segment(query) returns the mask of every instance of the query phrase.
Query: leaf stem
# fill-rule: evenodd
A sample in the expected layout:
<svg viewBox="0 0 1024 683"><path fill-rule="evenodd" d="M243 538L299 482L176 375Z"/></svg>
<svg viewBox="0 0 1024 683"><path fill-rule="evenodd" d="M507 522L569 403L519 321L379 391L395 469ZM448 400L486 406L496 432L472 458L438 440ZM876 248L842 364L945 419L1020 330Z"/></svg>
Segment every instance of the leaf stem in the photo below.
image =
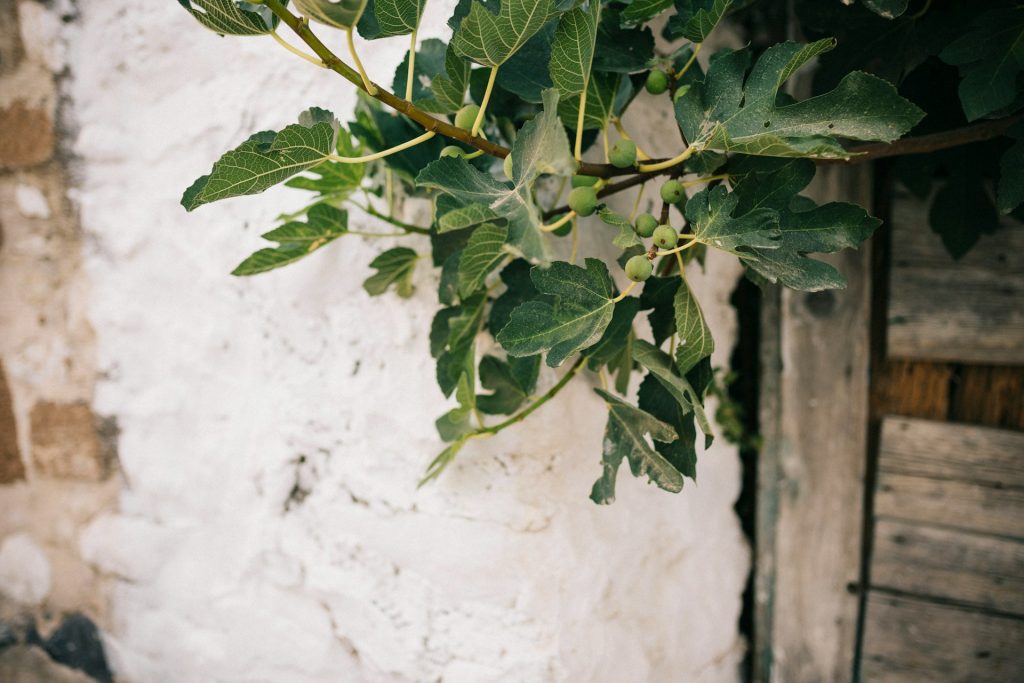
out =
<svg viewBox="0 0 1024 683"><path fill-rule="evenodd" d="M578 252L579 242L579 236L578 221L574 219L572 224L571 233L571 245L570 263L575 264Z"/></svg>
<svg viewBox="0 0 1024 683"><path fill-rule="evenodd" d="M730 176L727 174L720 174L711 176L703 177L682 182L682 186L685 188L707 183L718 180L728 180Z"/></svg>
<svg viewBox="0 0 1024 683"><path fill-rule="evenodd" d="M377 96L377 87L369 78L357 53L353 36L354 24L349 26L345 29L348 47L364 86L367 92L372 96Z"/></svg>
<svg viewBox="0 0 1024 683"><path fill-rule="evenodd" d="M571 210L557 220L552 223L539 225L539 229L543 232L551 232L561 227L566 223L571 220L577 215L575 211Z"/></svg>
<svg viewBox="0 0 1024 683"><path fill-rule="evenodd" d="M696 43L693 51L690 57L683 67L674 77L676 81L682 78L696 60L697 56L702 48L703 43Z"/></svg>
<svg viewBox="0 0 1024 683"><path fill-rule="evenodd" d="M407 80L405 94L405 100L411 103L413 98L413 83L415 72L416 49L418 26L411 32L410 40L409 57L409 61L407 73Z"/></svg>
<svg viewBox="0 0 1024 683"><path fill-rule="evenodd" d="M409 235L411 233L407 231L390 233L378 233L352 230L348 230L345 234L346 234L364 237L401 237Z"/></svg>
<svg viewBox="0 0 1024 683"><path fill-rule="evenodd" d="M603 143L604 159L605 163L610 163L609 146L608 127L606 122L602 129L602 139Z"/></svg>
<svg viewBox="0 0 1024 683"><path fill-rule="evenodd" d="M473 433L469 438L477 438L481 436L496 434L506 428L523 420L559 393L582 368L587 359L585 356L581 356L557 383L526 408L502 422L490 427L486 427Z"/></svg>
<svg viewBox="0 0 1024 683"><path fill-rule="evenodd" d="M617 303L621 301L628 296L633 289L637 286L638 282L632 281L618 296L611 300L611 303Z"/></svg>
<svg viewBox="0 0 1024 683"><path fill-rule="evenodd" d="M349 203L370 215L382 220L409 233L429 235L430 231L429 229L403 222L380 212L374 208L369 204L364 205L349 199Z"/></svg>
<svg viewBox="0 0 1024 683"><path fill-rule="evenodd" d="M670 250L660 250L656 252L655 256L665 256L673 254L677 254L690 248L694 246L699 243L697 239L692 239L691 241L683 245Z"/></svg>
<svg viewBox="0 0 1024 683"><path fill-rule="evenodd" d="M293 54L321 68L327 68L323 61L318 58L308 54L291 45L286 41L275 30L270 32L270 34L277 43Z"/></svg>
<svg viewBox="0 0 1024 683"><path fill-rule="evenodd" d="M499 66L492 66L488 80L476 119L471 130L471 135L475 136L479 133L484 121L486 111L494 86L499 68Z"/></svg>
<svg viewBox="0 0 1024 683"><path fill-rule="evenodd" d="M618 117L612 117L611 120L617 131L623 139L630 140L636 144L635 140L628 134L621 121ZM636 148L638 158L642 161L650 160L652 157L637 145Z"/></svg>
<svg viewBox="0 0 1024 683"><path fill-rule="evenodd" d="M641 199L644 193L645 187L645 183L642 183L634 201L632 209L628 219L631 223L636 219Z"/></svg>
<svg viewBox="0 0 1024 683"><path fill-rule="evenodd" d="M661 171L677 165L689 159L696 150L693 146L689 146L680 154L675 157L657 163L641 164L637 167L640 172L652 172Z"/></svg>
<svg viewBox="0 0 1024 683"><path fill-rule="evenodd" d="M386 157L417 145L428 140L436 135L433 131L428 131L410 140L385 150L371 154L358 157L343 157L332 154L325 157L332 161L349 164L362 163L377 160Z"/></svg>
<svg viewBox="0 0 1024 683"><path fill-rule="evenodd" d="M582 142L585 117L585 109L587 97L588 83L585 83L584 87L579 96L579 109L577 118L576 133L575 137L574 154L576 160L581 162L582 152Z"/></svg>

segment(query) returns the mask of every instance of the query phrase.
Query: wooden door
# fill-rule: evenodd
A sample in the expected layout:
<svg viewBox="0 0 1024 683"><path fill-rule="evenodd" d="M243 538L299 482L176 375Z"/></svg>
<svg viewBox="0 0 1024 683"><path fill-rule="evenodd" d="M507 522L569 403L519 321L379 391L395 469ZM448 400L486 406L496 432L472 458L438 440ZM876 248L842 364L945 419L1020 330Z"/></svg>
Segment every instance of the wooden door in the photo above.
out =
<svg viewBox="0 0 1024 683"><path fill-rule="evenodd" d="M1024 226L1011 221L958 262L953 262L928 226L926 207L884 185L876 210L889 218L873 249L839 256L837 262L850 283L846 290L829 293L776 292L765 296L762 324L762 372L760 426L764 444L758 466L753 679L759 681L1024 681L1024 342ZM827 167L818 186L819 197L869 203L871 182L867 167Z"/></svg>

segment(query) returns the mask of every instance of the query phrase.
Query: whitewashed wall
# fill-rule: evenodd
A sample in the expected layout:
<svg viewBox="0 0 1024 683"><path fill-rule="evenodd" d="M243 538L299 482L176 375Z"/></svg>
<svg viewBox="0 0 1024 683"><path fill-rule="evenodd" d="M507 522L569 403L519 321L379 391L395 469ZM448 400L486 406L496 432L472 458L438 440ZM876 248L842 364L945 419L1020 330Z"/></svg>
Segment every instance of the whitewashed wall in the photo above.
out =
<svg viewBox="0 0 1024 683"><path fill-rule="evenodd" d="M125 681L733 681L745 646L736 629L749 555L732 508L740 484L736 450L721 442L700 458L699 484L674 497L623 475L616 504L599 508L586 499L598 468L605 413L586 380L580 380L524 424L490 441L472 443L437 484L416 491L424 466L441 449L432 421L447 408L435 384L425 331L436 308L434 273L419 271L413 299L369 298L360 287L373 256L389 245L348 237L294 267L246 280L227 275L283 210L299 205L301 196L289 190L214 204L187 215L177 202L183 189L224 151L257 130L283 126L310 104L348 114L355 98L348 83L290 57L269 39L222 39L199 28L175 2L79 2L80 20L64 28L72 79L67 84L79 207L86 236L89 308L102 374L94 410L118 417L124 486L119 513L94 519L80 540L84 555L110 578L113 621L107 640L114 666ZM734 317L726 301L738 271L728 259L711 259L712 277L699 282L720 345L715 363L725 364L734 333ZM388 84L407 43L400 38L363 48L370 75ZM445 11L429 6L426 35L444 35ZM665 112L648 112L637 128L647 128ZM590 245L607 241L608 234L594 225Z"/></svg>

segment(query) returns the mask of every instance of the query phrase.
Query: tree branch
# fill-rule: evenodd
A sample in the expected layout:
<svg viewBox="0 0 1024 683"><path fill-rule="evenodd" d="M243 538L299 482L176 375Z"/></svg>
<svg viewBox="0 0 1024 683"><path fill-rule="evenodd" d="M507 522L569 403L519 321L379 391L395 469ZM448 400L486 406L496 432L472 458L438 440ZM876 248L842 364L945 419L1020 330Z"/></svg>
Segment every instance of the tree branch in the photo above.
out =
<svg viewBox="0 0 1024 683"><path fill-rule="evenodd" d="M818 163L861 163L887 157L928 153L996 138L1024 116L1018 115L976 124L957 129L904 139L893 142L850 147L851 158L818 160ZM466 144L497 158L505 158L511 150L448 123L416 107L410 102L373 83L376 90L371 96L413 120L427 130ZM321 59L327 68L337 73L361 90L370 94L358 73L339 58L319 40L304 20L294 15L278 0L261 0L268 8L296 33L299 38ZM578 173L601 178L631 175L626 180L608 185L598 193L599 198L611 195L644 182L655 176L679 174L685 162L681 162L660 170L636 174L632 168L618 168L609 164L596 164L580 161ZM544 213L547 217L568 211L564 206ZM644 165L658 165L668 159L651 159Z"/></svg>
<svg viewBox="0 0 1024 683"><path fill-rule="evenodd" d="M820 164L857 164L895 156L903 156L929 153L985 141L999 137L1010 127L1024 118L1024 112L1008 117L984 122L946 131L901 139L891 143L878 143L849 147L851 157L847 159L820 159L815 161ZM645 173L638 173L625 180L609 184L597 193L599 198L609 196L643 183L656 176L677 174L684 164L678 164L663 170ZM554 208L544 213L544 219L562 213L569 209L565 206Z"/></svg>
<svg viewBox="0 0 1024 683"><path fill-rule="evenodd" d="M1016 122L1021 120L1024 115L1020 113L1009 117L982 122L951 130L901 139L891 143L878 143L851 147L848 151L853 155L848 160L840 159L822 160L818 163L861 163L887 157L924 154L997 138Z"/></svg>
<svg viewBox="0 0 1024 683"><path fill-rule="evenodd" d="M416 107L410 102L397 96L374 82L376 93L370 93L359 74L324 45L303 20L287 10L280 0L262 0L264 4L290 28L323 62L327 68L337 73L364 92L413 120L427 130L467 144L497 158L504 158L510 153L509 149L472 134L468 131L454 126ZM595 164L582 161L579 165L579 173L604 178L633 173L631 168L622 169L606 164Z"/></svg>

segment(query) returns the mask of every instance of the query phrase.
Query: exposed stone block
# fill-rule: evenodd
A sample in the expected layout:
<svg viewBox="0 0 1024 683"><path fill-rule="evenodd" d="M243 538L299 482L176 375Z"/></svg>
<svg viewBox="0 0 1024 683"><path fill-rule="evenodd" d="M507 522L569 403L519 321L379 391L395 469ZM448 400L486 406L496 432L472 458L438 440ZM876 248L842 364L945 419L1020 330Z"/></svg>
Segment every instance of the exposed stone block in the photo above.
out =
<svg viewBox="0 0 1024 683"><path fill-rule="evenodd" d="M20 37L17 2L16 0L0 0L0 74L13 72L24 55Z"/></svg>
<svg viewBox="0 0 1024 683"><path fill-rule="evenodd" d="M31 167L49 160L53 155L55 148L55 134L51 117L48 111L30 107L20 100L16 100L8 106L0 109L0 131L4 131L0 138L0 169L17 169Z"/></svg>
<svg viewBox="0 0 1024 683"><path fill-rule="evenodd" d="M100 481L109 475L113 459L109 447L105 447L99 428L101 424L85 402L63 403L40 401L33 408L30 414L32 459L36 473L43 476L81 480Z"/></svg>
<svg viewBox="0 0 1024 683"><path fill-rule="evenodd" d="M19 645L7 648L0 653L0 679L8 683L95 683L86 674L61 665L53 661L40 648L24 645Z"/></svg>
<svg viewBox="0 0 1024 683"><path fill-rule="evenodd" d="M25 479L25 470L18 445L16 424L11 397L2 363L0 361L0 484L6 484Z"/></svg>

